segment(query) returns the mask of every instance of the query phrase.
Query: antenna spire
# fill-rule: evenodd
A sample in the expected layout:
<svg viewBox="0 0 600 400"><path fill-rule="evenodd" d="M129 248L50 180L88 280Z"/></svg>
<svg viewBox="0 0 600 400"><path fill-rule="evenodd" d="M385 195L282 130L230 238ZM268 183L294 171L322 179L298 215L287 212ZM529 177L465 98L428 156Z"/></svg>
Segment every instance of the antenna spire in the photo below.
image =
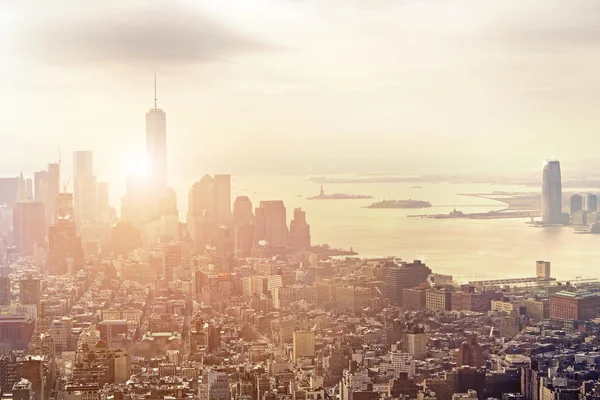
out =
<svg viewBox="0 0 600 400"><path fill-rule="evenodd" d="M156 73L154 73L154 108L156 111L157 107L157 86Z"/></svg>

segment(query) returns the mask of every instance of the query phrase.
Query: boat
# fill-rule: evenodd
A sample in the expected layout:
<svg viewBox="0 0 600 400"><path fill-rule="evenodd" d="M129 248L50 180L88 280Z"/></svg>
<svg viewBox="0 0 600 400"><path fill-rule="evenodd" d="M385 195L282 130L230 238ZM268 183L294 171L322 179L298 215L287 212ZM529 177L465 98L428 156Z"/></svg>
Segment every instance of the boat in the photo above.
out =
<svg viewBox="0 0 600 400"><path fill-rule="evenodd" d="M427 201L417 200L407 199L409 200L383 200L364 207L365 208L391 209L402 208L428 208L433 207L431 203Z"/></svg>
<svg viewBox="0 0 600 400"><path fill-rule="evenodd" d="M369 195L342 194L344 193L325 194L324 189L322 184L321 189L319 195L310 197L307 197L307 200L332 200L355 199L369 199L373 197Z"/></svg>

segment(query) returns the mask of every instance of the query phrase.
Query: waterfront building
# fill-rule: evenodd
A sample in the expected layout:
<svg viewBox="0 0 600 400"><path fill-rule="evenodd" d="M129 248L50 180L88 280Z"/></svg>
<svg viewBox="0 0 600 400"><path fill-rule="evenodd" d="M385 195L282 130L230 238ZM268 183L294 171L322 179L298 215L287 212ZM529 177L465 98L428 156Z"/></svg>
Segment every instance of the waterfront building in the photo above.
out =
<svg viewBox="0 0 600 400"><path fill-rule="evenodd" d="M536 277L539 279L547 279L551 277L551 263L548 261L536 261Z"/></svg>
<svg viewBox="0 0 600 400"><path fill-rule="evenodd" d="M542 222L548 224L559 224L563 223L562 212L562 189L560 163L556 160L550 160L545 162L543 170L542 187Z"/></svg>
<svg viewBox="0 0 600 400"><path fill-rule="evenodd" d="M597 195L592 193L588 193L586 196L586 211L589 212L596 213L598 210L598 199Z"/></svg>
<svg viewBox="0 0 600 400"><path fill-rule="evenodd" d="M303 250L309 250L311 246L310 225L306 221L306 212L300 208L296 208L294 211L294 217L290 224L290 246L293 248Z"/></svg>
<svg viewBox="0 0 600 400"><path fill-rule="evenodd" d="M583 196L577 193L570 196L570 214L572 215L578 212L583 210Z"/></svg>

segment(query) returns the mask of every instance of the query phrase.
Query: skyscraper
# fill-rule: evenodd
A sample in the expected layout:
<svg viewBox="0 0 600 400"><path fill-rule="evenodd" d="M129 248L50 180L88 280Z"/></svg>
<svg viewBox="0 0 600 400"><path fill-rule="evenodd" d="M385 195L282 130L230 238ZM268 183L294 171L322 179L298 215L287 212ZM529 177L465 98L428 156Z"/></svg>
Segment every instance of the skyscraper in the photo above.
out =
<svg viewBox="0 0 600 400"><path fill-rule="evenodd" d="M147 169L148 175L152 181L156 193L162 194L167 186L167 149L166 126L166 113L157 107L156 88L156 77L155 75L154 96L154 108L149 110L146 114L146 131Z"/></svg>
<svg viewBox="0 0 600 400"><path fill-rule="evenodd" d="M252 222L254 216L253 214L252 203L250 199L246 196L237 196L234 202L233 213L233 226L238 226L250 223Z"/></svg>
<svg viewBox="0 0 600 400"><path fill-rule="evenodd" d="M45 207L45 218L47 227L53 224L56 219L57 207L57 200L60 190L60 164L56 163L48 164L48 169L44 171L39 171L34 173L35 193L35 201L44 203Z"/></svg>
<svg viewBox="0 0 600 400"><path fill-rule="evenodd" d="M579 211L583 210L583 196L577 193L570 196L570 214L574 214Z"/></svg>
<svg viewBox="0 0 600 400"><path fill-rule="evenodd" d="M234 204L232 222L232 226L234 237L234 253L236 257L246 257L250 256L253 245L253 221L254 217L252 203L247 196L238 196L235 200Z"/></svg>
<svg viewBox="0 0 600 400"><path fill-rule="evenodd" d="M82 269L84 265L84 256L81 238L77 234L76 227L73 217L73 196L69 193L60 193L57 200L57 214L56 222L48 229L48 255L47 266L51 275L61 275Z"/></svg>
<svg viewBox="0 0 600 400"><path fill-rule="evenodd" d="M217 221L221 224L226 225L230 224L232 216L231 207L231 176L222 174L214 174L214 202L216 210L216 215Z"/></svg>
<svg viewBox="0 0 600 400"><path fill-rule="evenodd" d="M286 215L286 209L282 200L274 200L272 201L261 201L260 205L256 210L255 214L254 233L254 239L257 243L262 240L266 241L268 246L273 248L285 246L287 244L288 234Z"/></svg>
<svg viewBox="0 0 600 400"><path fill-rule="evenodd" d="M16 209L13 215L13 225L15 242L18 250L21 255L32 255L36 244L42 246L45 242L46 233L45 216L45 207L44 203L38 202L24 202L22 203L17 203Z"/></svg>
<svg viewBox="0 0 600 400"><path fill-rule="evenodd" d="M401 262L400 263L388 262L384 267L386 272L385 277L384 296L389 299L392 304L402 305L403 301L402 297L404 288L413 288L426 281L432 270L419 260L415 260L413 263Z"/></svg>
<svg viewBox="0 0 600 400"><path fill-rule="evenodd" d="M306 221L306 213L300 208L296 208L294 211L294 218L291 222L290 227L290 245L297 249L301 249L305 250L310 249L311 245L310 226Z"/></svg>
<svg viewBox="0 0 600 400"><path fill-rule="evenodd" d="M586 197L586 210L589 212L597 212L598 210L598 199L597 195L592 193L588 193Z"/></svg>
<svg viewBox="0 0 600 400"><path fill-rule="evenodd" d="M563 222L562 215L562 190L560 164L558 160L550 160L545 162L543 170L542 189L542 222L548 224L559 224Z"/></svg>
<svg viewBox="0 0 600 400"><path fill-rule="evenodd" d="M93 172L93 153L90 151L75 151L73 154L73 172L74 194L74 210L76 223L79 225L84 222L97 222L98 214L98 201L97 182L96 177Z"/></svg>

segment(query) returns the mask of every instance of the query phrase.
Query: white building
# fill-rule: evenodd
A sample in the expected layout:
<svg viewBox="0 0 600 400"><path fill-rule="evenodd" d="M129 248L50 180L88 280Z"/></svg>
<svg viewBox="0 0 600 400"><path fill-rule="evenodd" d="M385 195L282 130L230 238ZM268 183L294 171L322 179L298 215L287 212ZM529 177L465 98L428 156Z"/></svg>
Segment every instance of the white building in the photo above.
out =
<svg viewBox="0 0 600 400"><path fill-rule="evenodd" d="M415 375L416 369L415 362L411 354L402 352L392 352L390 355L391 364L396 374L403 372L407 373L411 377Z"/></svg>

